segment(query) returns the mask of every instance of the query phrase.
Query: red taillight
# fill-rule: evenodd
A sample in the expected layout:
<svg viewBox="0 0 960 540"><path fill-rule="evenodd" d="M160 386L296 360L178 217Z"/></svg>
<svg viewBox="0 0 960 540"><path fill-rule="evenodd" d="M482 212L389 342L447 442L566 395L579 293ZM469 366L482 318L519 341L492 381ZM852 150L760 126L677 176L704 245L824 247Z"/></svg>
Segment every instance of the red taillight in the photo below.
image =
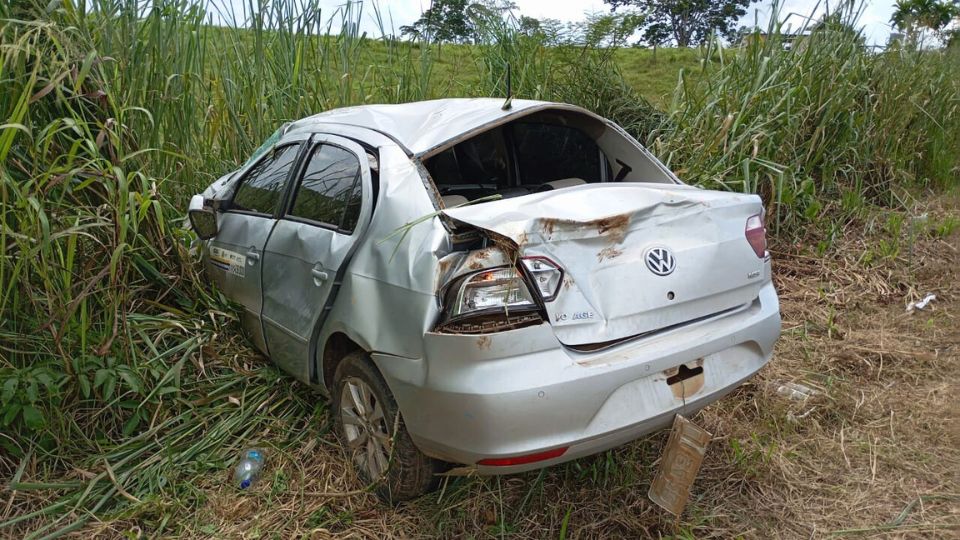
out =
<svg viewBox="0 0 960 540"><path fill-rule="evenodd" d="M538 453L512 457L504 458L491 458L483 459L477 462L478 465L489 466L507 466L527 464L547 460L561 456L567 451L569 447L562 447Z"/></svg>
<svg viewBox="0 0 960 540"><path fill-rule="evenodd" d="M745 236L748 242L753 249L756 255L760 258L764 258L766 253L767 244L765 235L766 231L762 214L758 214L748 218L746 223Z"/></svg>

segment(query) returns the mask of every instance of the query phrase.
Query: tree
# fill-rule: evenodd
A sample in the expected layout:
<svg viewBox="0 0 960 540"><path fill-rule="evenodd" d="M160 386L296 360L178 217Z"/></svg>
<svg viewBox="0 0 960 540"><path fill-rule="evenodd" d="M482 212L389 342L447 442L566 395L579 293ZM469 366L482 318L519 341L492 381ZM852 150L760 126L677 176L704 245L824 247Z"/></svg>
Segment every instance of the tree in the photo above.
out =
<svg viewBox="0 0 960 540"><path fill-rule="evenodd" d="M736 32L736 23L746 13L746 9L754 0L604 0L614 11L622 7L636 7L645 15L641 27L644 31L643 38L649 45L658 45L672 40L680 47L703 44L716 32L731 40Z"/></svg>
<svg viewBox="0 0 960 540"><path fill-rule="evenodd" d="M960 17L960 0L897 0L896 9L890 21L907 34L908 40L915 41L921 32L925 29L931 30L939 37L944 37L943 32L953 19Z"/></svg>
<svg viewBox="0 0 960 540"><path fill-rule="evenodd" d="M509 0L434 0L418 20L411 25L400 27L402 35L419 37L428 41L443 42L457 42L461 43L479 40L483 29L495 22L501 22L504 16L511 16L511 12L516 9L516 4Z"/></svg>
<svg viewBox="0 0 960 540"><path fill-rule="evenodd" d="M518 24L520 32L525 35L532 36L541 33L541 21L532 17L522 15L519 20Z"/></svg>
<svg viewBox="0 0 960 540"><path fill-rule="evenodd" d="M588 45L604 47L619 47L625 45L628 38L642 25L644 17L633 12L627 12L619 14L589 14L584 24L581 25L582 41Z"/></svg>
<svg viewBox="0 0 960 540"><path fill-rule="evenodd" d="M422 16L410 26L400 26L402 35L420 37L428 41L455 42L462 42L469 41L474 34L467 15L468 0L434 0L429 8L423 12Z"/></svg>

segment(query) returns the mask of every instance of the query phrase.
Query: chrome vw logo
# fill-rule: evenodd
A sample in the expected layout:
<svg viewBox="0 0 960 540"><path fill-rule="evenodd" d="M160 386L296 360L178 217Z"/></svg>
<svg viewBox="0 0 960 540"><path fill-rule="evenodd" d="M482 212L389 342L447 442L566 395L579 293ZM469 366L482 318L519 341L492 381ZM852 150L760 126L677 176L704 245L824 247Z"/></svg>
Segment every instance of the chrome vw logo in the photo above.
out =
<svg viewBox="0 0 960 540"><path fill-rule="evenodd" d="M674 270L676 266L676 261L673 255L667 248L659 247L655 247L648 250L644 257L646 265L651 272L660 276L665 276L671 274Z"/></svg>

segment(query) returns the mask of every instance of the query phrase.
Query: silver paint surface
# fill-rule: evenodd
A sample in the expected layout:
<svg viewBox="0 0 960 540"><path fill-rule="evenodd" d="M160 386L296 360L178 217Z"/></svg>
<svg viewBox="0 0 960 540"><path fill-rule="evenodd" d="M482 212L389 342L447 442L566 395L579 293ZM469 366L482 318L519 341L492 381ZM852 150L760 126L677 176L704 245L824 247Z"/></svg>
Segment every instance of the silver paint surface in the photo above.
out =
<svg viewBox="0 0 960 540"><path fill-rule="evenodd" d="M379 167L375 201L372 187L365 184L362 223L352 237L282 217L257 217L220 211L218 236L204 244L208 275L227 296L245 306L244 322L254 341L294 377L324 389L322 354L334 336L346 337L369 354L395 396L411 436L424 453L489 473L507 473L550 465L606 449L668 425L677 411L688 415L728 393L768 362L780 330L779 304L770 277L770 260L757 258L743 236L745 219L762 210L757 196L707 191L686 186L618 126L574 106L514 100L511 111L501 111L502 99L478 99L367 106L331 111L292 123L279 141L334 136L345 138L361 159L360 145L376 150ZM544 110L597 124L597 143L608 156L628 160L634 168L621 183L592 184L445 210L420 158L490 127ZM438 333L442 288L458 275L512 263L517 256L547 256L561 265L570 280L545 308L549 321L523 328L479 335ZM694 361L703 361L705 385L694 395L678 399L666 383L663 372ZM209 264L211 247L262 254L241 279ZM520 455L569 446L562 456L543 462L511 467L475 467L480 459ZM504 241L477 251L453 251L453 229L497 235ZM676 258L676 270L665 277L648 271L642 256L653 245L667 246ZM230 199L244 169L220 178L202 194L211 205ZM327 315L322 314L336 274L343 278ZM616 342L589 353L569 346L612 341ZM328 280L316 281L315 268L328 273ZM373 177L365 158L361 160L366 178Z"/></svg>

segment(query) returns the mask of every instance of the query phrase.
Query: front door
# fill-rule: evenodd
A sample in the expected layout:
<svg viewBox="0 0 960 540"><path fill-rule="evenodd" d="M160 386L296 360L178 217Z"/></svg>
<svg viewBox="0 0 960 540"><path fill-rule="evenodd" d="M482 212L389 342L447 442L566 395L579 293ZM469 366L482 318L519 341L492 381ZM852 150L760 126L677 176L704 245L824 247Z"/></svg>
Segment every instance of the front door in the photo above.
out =
<svg viewBox="0 0 960 540"><path fill-rule="evenodd" d="M294 141L279 144L244 172L230 202L225 205L226 209L219 217L217 235L211 240L207 254L208 273L226 297L242 305L241 324L257 348L266 353L265 342L260 317L262 307L261 274L263 251L269 236L277 221L276 216L281 206L287 184L302 142Z"/></svg>
<svg viewBox="0 0 960 540"><path fill-rule="evenodd" d="M272 360L284 369L302 380L309 380L316 339L325 314L335 298L344 269L365 230L372 211L372 189L370 167L366 152L357 144L344 138L328 135L314 135L296 183L293 187L287 208L275 226L264 251L263 298L263 320L265 336Z"/></svg>

